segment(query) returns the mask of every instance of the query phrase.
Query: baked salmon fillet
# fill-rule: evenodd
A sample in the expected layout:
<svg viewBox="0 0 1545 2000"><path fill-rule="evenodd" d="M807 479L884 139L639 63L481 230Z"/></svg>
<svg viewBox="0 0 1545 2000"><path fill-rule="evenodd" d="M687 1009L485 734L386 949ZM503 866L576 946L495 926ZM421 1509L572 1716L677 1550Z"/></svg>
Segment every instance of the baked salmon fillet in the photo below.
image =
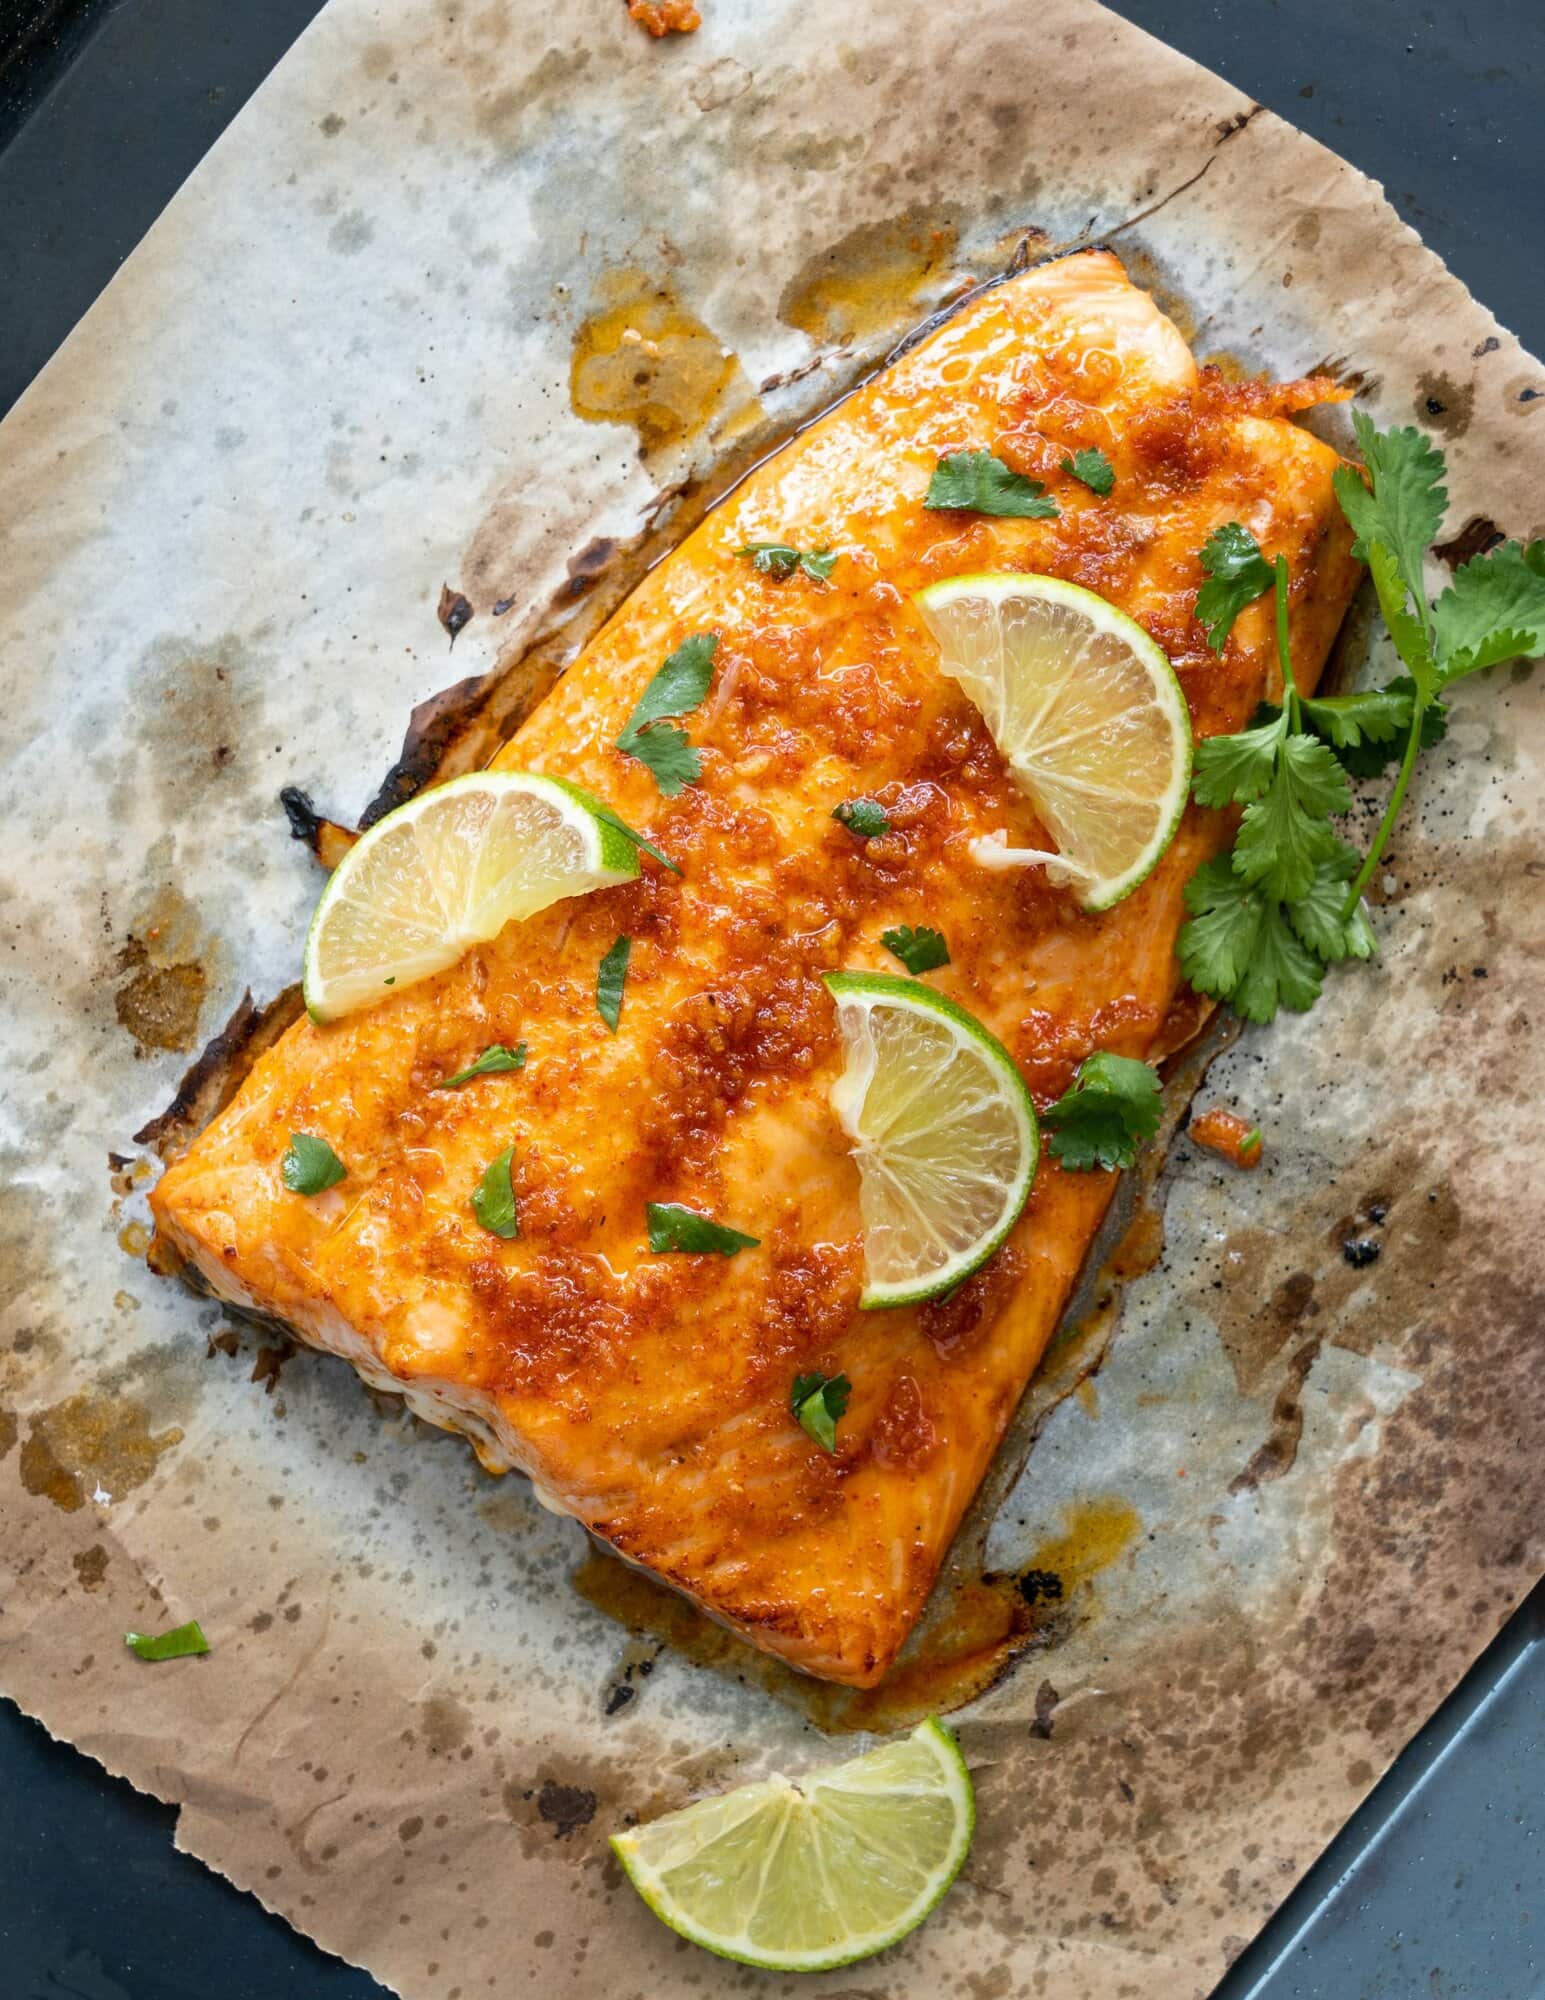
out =
<svg viewBox="0 0 1545 2000"><path fill-rule="evenodd" d="M1145 1058L1168 1046L1185 879L1226 841L1227 822L1193 806L1150 878L1110 911L1090 915L1040 867L988 870L971 859L973 841L1005 832L1014 847L1052 846L971 703L945 674L910 593L960 572L1029 569L1089 587L1141 622L1174 662L1198 736L1237 729L1277 686L1267 601L1245 610L1218 658L1194 618L1203 541L1231 519L1292 564L1292 655L1300 689L1313 685L1359 574L1330 484L1336 453L1289 419L1334 385L1233 382L1197 367L1180 333L1106 251L1034 268L982 293L753 473L644 581L500 754L499 762L584 784L681 865L551 907L429 980L331 1026L294 1025L154 1190L159 1233L225 1299L277 1316L433 1421L467 1432L487 1465L527 1472L544 1499L752 1642L811 1674L862 1687L882 1677L905 1639L1060 1313L1114 1187L1113 1173L1067 1173L1045 1152L1023 1217L995 1258L947 1300L865 1312L858 1172L828 1096L844 1062L825 971L896 968L880 938L891 925L931 925L947 937L951 962L931 979L1000 1037L1043 1107L1096 1049ZM686 726L701 753L701 780L665 799L648 768L613 747L642 691L670 650L706 629L720 634L710 694ZM1061 514L1034 520L924 510L924 492L942 454L985 448L1053 492ZM760 1239L735 1257L650 1254L646 1203L679 1201ZM849 1377L852 1397L829 1455L793 1420L791 1382L810 1370ZM323 1137L349 1168L344 1184L308 1200L285 1189L280 1163L295 1130ZM506 1242L482 1229L468 1202L488 1162L511 1145L521 1234ZM761 540L839 552L830 581L761 575L736 551ZM432 1087L494 1042L525 1041L527 1068L447 1092ZM617 1033L596 1012L598 961L622 934L635 941ZM1096 445L1115 467L1114 492L1101 498L1060 470L1064 458ZM891 830L863 841L832 818L835 805L878 799Z"/></svg>

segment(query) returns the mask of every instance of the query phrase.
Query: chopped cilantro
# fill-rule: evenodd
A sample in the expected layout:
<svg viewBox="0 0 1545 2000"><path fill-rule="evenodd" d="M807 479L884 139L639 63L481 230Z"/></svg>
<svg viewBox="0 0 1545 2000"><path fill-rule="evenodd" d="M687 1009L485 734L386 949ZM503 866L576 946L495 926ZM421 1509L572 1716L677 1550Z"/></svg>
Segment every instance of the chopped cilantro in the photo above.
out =
<svg viewBox="0 0 1545 2000"><path fill-rule="evenodd" d="M1201 550L1199 560L1209 579L1199 590L1194 616L1206 628L1208 646L1221 655L1237 615L1253 600L1272 588L1274 573L1253 536L1236 521L1217 527Z"/></svg>
<svg viewBox="0 0 1545 2000"><path fill-rule="evenodd" d="M618 1029L632 941L628 935L619 936L600 961L597 974L596 997L597 1012L614 1035Z"/></svg>
<svg viewBox="0 0 1545 2000"><path fill-rule="evenodd" d="M711 680L718 635L709 631L689 637L667 657L640 698L617 741L617 749L645 764L651 771L662 794L673 798L701 775L700 755L673 720L694 710L705 699Z"/></svg>
<svg viewBox="0 0 1545 2000"><path fill-rule="evenodd" d="M281 1177L286 1188L303 1196L311 1196L330 1188L346 1178L347 1168L325 1140L303 1132L292 1132L289 1146L281 1161Z"/></svg>
<svg viewBox="0 0 1545 2000"><path fill-rule="evenodd" d="M931 510L952 509L998 516L1036 519L1057 517L1060 511L1055 501L1046 495L1042 484L1016 472L992 453L985 451L964 451L942 456L931 478L923 506Z"/></svg>
<svg viewBox="0 0 1545 2000"><path fill-rule="evenodd" d="M654 1253L712 1254L732 1257L742 1249L757 1247L759 1239L714 1221L698 1212L679 1204L650 1202L645 1206L649 1248Z"/></svg>
<svg viewBox="0 0 1545 2000"><path fill-rule="evenodd" d="M504 1240L512 1240L519 1236L518 1212L512 1177L513 1146L508 1146L489 1163L471 1197L471 1206L478 1220L487 1231Z"/></svg>
<svg viewBox="0 0 1545 2000"><path fill-rule="evenodd" d="M1059 468L1078 480L1100 497L1107 497L1113 489L1115 482L1115 470L1103 451L1096 447L1079 450L1070 458L1063 458Z"/></svg>
<svg viewBox="0 0 1545 2000"><path fill-rule="evenodd" d="M883 931L881 942L903 965L910 974L916 976L951 963L946 941L938 931L925 927L914 928L906 925Z"/></svg>
<svg viewBox="0 0 1545 2000"><path fill-rule="evenodd" d="M858 838L866 840L883 836L890 831L891 823L882 806L874 799L861 798L840 803L832 810L832 817Z"/></svg>
<svg viewBox="0 0 1545 2000"><path fill-rule="evenodd" d="M810 1438L829 1454L836 1454L836 1424L846 1411L851 1393L851 1383L845 1373L829 1377L817 1370L796 1375L791 1389L790 1404L793 1415Z"/></svg>
<svg viewBox="0 0 1545 2000"><path fill-rule="evenodd" d="M524 1066L527 1055L527 1045L523 1042L511 1049L501 1044L494 1044L485 1049L472 1064L437 1083L434 1088L444 1090L460 1087L475 1078L491 1074L521 1070Z"/></svg>
<svg viewBox="0 0 1545 2000"><path fill-rule="evenodd" d="M1050 1131L1049 1149L1065 1168L1074 1171L1131 1167L1140 1142L1157 1132L1162 1109L1158 1075L1145 1063L1100 1050L1080 1063L1073 1086L1040 1116L1041 1126Z"/></svg>
<svg viewBox="0 0 1545 2000"><path fill-rule="evenodd" d="M194 1620L158 1635L148 1635L130 1631L124 1634L125 1643L141 1660L155 1662L207 1654L211 1649L198 1621Z"/></svg>
<svg viewBox="0 0 1545 2000"><path fill-rule="evenodd" d="M837 558L837 553L825 548L809 551L778 542L755 542L737 549L735 553L741 558L748 560L757 571L779 580L786 580L798 570L813 580L824 583L829 580Z"/></svg>

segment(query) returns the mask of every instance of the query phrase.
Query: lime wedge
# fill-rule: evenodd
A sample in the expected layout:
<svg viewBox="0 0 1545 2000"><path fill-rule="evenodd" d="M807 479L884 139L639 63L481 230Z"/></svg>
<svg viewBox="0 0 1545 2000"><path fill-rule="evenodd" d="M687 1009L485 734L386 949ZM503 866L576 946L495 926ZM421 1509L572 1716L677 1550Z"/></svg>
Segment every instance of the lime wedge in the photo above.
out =
<svg viewBox="0 0 1545 2000"><path fill-rule="evenodd" d="M847 1762L793 1781L780 1775L698 1803L611 1838L612 1850L650 1909L676 1933L718 1955L769 1970L808 1973L844 1965L886 1949L920 1925L954 1881L969 1848L975 1821L971 1780L952 1736L932 1718L903 1738Z"/></svg>
<svg viewBox="0 0 1545 2000"><path fill-rule="evenodd" d="M1032 1099L1011 1057L998 1041L962 1008L913 979L885 974L840 972L824 976L836 1003L847 1062L830 1098L858 1161L866 1259L865 1309L916 1303L947 1291L986 1261L1005 1239L1027 1200L1038 1158L1038 1127Z"/></svg>
<svg viewBox="0 0 1545 2000"><path fill-rule="evenodd" d="M512 920L527 918L561 899L634 878L639 871L637 848L599 800L567 782L522 772L499 770L471 774L432 788L382 818L352 847L332 875L312 920L305 946L303 989L308 1012L319 1023L338 1018L451 966L473 946L490 941Z"/></svg>
<svg viewBox="0 0 1545 2000"><path fill-rule="evenodd" d="M924 588L914 600L942 652L941 665L977 705L1002 755L1056 842L1055 854L979 841L974 856L989 865L1039 863L1071 883L1085 909L1106 909L1139 886L1171 842L1185 807L1191 775L1192 739L1187 704L1166 654L1135 621L1089 590L1044 575L1004 573L959 576Z"/></svg>

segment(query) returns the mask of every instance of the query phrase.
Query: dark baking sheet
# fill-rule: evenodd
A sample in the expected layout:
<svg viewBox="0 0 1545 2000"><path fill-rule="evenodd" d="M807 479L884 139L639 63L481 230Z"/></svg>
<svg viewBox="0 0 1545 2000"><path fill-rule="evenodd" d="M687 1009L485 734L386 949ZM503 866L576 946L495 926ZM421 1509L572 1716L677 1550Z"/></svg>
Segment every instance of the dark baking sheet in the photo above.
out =
<svg viewBox="0 0 1545 2000"><path fill-rule="evenodd" d="M1543 2000L1545 1978L1545 1595L1538 1591L1217 1989L1229 2000ZM1545 351L1545 279L1538 256L1538 191L1545 182L1545 9L1540 0L1433 9L1414 0L1125 0L1118 10L1232 80L1382 180L1400 211L1534 352ZM0 411L20 394L243 102L317 9L306 0L0 0ZM365 2000L383 1989L335 1961L171 1847L173 1812L139 1796L0 1702L0 1996L25 2000L274 2000L279 1994Z"/></svg>

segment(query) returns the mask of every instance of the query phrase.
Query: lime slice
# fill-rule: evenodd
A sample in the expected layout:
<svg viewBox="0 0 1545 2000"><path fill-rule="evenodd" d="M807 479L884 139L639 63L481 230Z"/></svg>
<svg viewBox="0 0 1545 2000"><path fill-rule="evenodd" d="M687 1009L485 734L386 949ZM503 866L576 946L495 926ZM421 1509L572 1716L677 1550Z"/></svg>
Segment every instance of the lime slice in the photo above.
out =
<svg viewBox="0 0 1545 2000"><path fill-rule="evenodd" d="M952 1736L932 1718L905 1737L850 1761L794 1781L780 1775L692 1805L644 1826L612 1836L611 1848L650 1909L679 1935L721 1956L770 1970L810 1973L851 1963L893 1945L920 1924L950 1887L968 1852L974 1827L974 1799L969 1775Z"/></svg>
<svg viewBox="0 0 1545 2000"><path fill-rule="evenodd" d="M860 1305L874 1309L916 1303L947 1291L984 1263L1001 1244L1025 1205L1038 1161L1038 1127L1032 1099L1012 1059L999 1042L961 1007L912 979L887 974L838 972L824 977L835 999L847 1063L830 1096L839 1120L854 1144L861 1180L860 1198L865 1234L866 1283Z"/></svg>
<svg viewBox="0 0 1545 2000"><path fill-rule="evenodd" d="M430 789L382 818L351 848L332 876L311 922L306 942L303 981L307 1010L318 1023L335 1019L451 966L473 946L492 940L508 922L531 916L558 900L634 878L639 871L636 847L598 799L563 781L514 770L473 773Z"/></svg>
<svg viewBox="0 0 1545 2000"><path fill-rule="evenodd" d="M1187 802L1193 742L1186 702L1166 654L1135 621L1092 592L1046 575L1001 573L959 576L927 587L914 598L943 655L941 664L978 706L1017 783L1031 800L1058 845L1055 855L979 841L975 858L993 866L1038 861L1073 884L1085 909L1104 910L1132 891L1150 872L1172 839Z"/></svg>

